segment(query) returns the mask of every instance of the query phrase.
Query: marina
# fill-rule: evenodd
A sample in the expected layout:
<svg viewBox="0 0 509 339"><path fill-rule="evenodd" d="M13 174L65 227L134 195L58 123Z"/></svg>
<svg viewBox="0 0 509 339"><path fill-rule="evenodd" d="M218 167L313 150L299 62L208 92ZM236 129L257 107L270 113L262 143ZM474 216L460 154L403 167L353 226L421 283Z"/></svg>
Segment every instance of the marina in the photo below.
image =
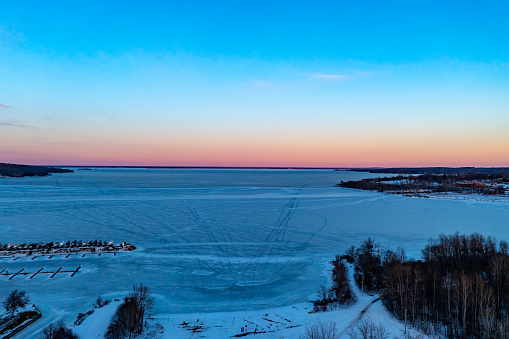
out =
<svg viewBox="0 0 509 339"><path fill-rule="evenodd" d="M46 243L16 244L0 245L0 259L12 259L14 262L23 256L31 256L31 260L32 260L40 256L48 256L48 260L59 255L65 255L67 259L70 255L80 255L83 257L87 254L98 254L99 257L103 253L113 253L115 256L117 251L132 251L136 249L136 247L124 241L118 245L114 245L113 242L101 241L96 240L88 242L74 240L60 243L54 242Z"/></svg>

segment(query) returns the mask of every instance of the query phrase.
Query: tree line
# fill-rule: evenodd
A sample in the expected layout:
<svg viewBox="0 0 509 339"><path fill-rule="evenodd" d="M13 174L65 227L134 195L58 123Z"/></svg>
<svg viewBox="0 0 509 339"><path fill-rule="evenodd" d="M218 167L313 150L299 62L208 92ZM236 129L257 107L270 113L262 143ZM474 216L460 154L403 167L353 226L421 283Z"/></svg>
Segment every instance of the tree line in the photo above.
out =
<svg viewBox="0 0 509 339"><path fill-rule="evenodd" d="M487 174L491 176L497 176L501 175L507 179L509 179L509 168L507 167L435 167L413 167L411 168L359 168L347 169L348 171L376 173L397 174L457 174L474 173Z"/></svg>
<svg viewBox="0 0 509 339"><path fill-rule="evenodd" d="M401 193L412 192L416 193L421 192L445 192L474 193L490 195L505 195L505 189L501 183L507 181L507 177L502 174L468 173L442 174L433 174L429 173L420 175L401 175L390 177L383 177L373 178L351 181L341 181L337 186L341 187L382 192L388 192Z"/></svg>
<svg viewBox="0 0 509 339"><path fill-rule="evenodd" d="M10 177L41 176L47 176L53 173L69 173L73 172L72 170L52 167L37 166L12 164L4 163L0 163L0 176Z"/></svg>
<svg viewBox="0 0 509 339"><path fill-rule="evenodd" d="M357 285L366 292L378 292L386 308L407 325L411 325L422 330L428 334L454 338L509 338L509 264L508 243L504 241L497 242L494 238L478 234L462 235L457 233L452 235L441 235L435 239L430 239L422 252L423 260L408 259L403 249L384 250L370 237L357 248L353 247L348 250L345 257L354 263L354 275Z"/></svg>

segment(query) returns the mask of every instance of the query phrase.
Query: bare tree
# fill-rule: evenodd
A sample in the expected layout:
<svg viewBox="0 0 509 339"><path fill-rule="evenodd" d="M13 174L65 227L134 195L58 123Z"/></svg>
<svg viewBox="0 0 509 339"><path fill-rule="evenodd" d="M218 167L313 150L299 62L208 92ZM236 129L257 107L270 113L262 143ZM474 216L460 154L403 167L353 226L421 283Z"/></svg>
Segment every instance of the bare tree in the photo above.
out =
<svg viewBox="0 0 509 339"><path fill-rule="evenodd" d="M317 299L314 303L313 311L316 312L324 312L327 310L327 306L330 301L329 296L330 292L324 285L320 285L320 287L318 291L317 292Z"/></svg>
<svg viewBox="0 0 509 339"><path fill-rule="evenodd" d="M355 295L351 289L349 282L348 272L345 265L338 254L335 259L331 262L333 266L332 275L333 284L332 289L336 301L341 305L345 305L351 303L355 299Z"/></svg>
<svg viewBox="0 0 509 339"><path fill-rule="evenodd" d="M482 297L480 303L481 305L480 322L482 333L482 337L489 338L493 338L495 330L496 316L494 304L494 299L492 290L493 289L489 288L484 291L484 295L480 296Z"/></svg>
<svg viewBox="0 0 509 339"><path fill-rule="evenodd" d="M22 308L26 306L29 302L29 298L25 291L20 291L16 289L9 293L9 294L6 300L2 303L5 308L9 313L10 311L13 316L15 314L14 313L18 308Z"/></svg>
<svg viewBox="0 0 509 339"><path fill-rule="evenodd" d="M126 296L123 302L117 309L111 321L106 333L105 338L109 339L113 339L134 338L138 331L139 322L138 305L137 299L131 296Z"/></svg>
<svg viewBox="0 0 509 339"><path fill-rule="evenodd" d="M137 335L142 333L145 321L145 319L153 305L154 300L150 295L149 288L141 284L133 285L133 292L125 297L123 303L119 306L112 319L108 328L105 338L110 339L134 338Z"/></svg>
<svg viewBox="0 0 509 339"><path fill-rule="evenodd" d="M364 319L360 322L349 332L349 336L353 339L389 339L389 333L386 327L380 324L376 326L372 321Z"/></svg>
<svg viewBox="0 0 509 339"><path fill-rule="evenodd" d="M470 278L466 275L462 274L459 281L460 295L461 299L462 311L462 329L464 333L467 328L467 310L469 306L471 297L472 287L472 282Z"/></svg>
<svg viewBox="0 0 509 339"><path fill-rule="evenodd" d="M154 298L150 297L150 289L146 286L140 283L133 286L133 291L132 295L137 301L139 320L139 329L138 333L142 333L141 332L143 328L145 319L148 313L153 306L154 302Z"/></svg>
<svg viewBox="0 0 509 339"><path fill-rule="evenodd" d="M324 323L320 321L311 325L306 328L304 335L299 336L300 339L335 339L339 338L339 335L336 323L334 322Z"/></svg>

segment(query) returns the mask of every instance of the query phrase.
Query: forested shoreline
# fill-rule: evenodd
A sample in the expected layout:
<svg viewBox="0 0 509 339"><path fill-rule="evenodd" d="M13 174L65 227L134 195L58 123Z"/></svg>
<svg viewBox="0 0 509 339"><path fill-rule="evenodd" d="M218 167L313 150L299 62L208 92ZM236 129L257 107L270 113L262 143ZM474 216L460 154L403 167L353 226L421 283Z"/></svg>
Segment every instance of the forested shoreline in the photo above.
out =
<svg viewBox="0 0 509 339"><path fill-rule="evenodd" d="M409 325L422 330L427 334L455 338L509 338L509 244L505 241L497 242L492 236L485 237L481 234L461 235L457 233L452 235L441 235L435 239L430 239L422 251L422 260L410 259L406 257L404 249L384 250L370 237L358 247L351 247L342 258L354 263L354 275L357 285L365 292L378 293L387 309L405 324L405 328Z"/></svg>
<svg viewBox="0 0 509 339"><path fill-rule="evenodd" d="M395 168L350 168L346 171L375 173L396 174L454 174L477 173L492 175L496 174L505 173L509 173L509 167L399 167Z"/></svg>
<svg viewBox="0 0 509 339"><path fill-rule="evenodd" d="M53 173L70 173L75 172L72 170L53 167L37 166L0 163L0 177L26 177L47 176Z"/></svg>
<svg viewBox="0 0 509 339"><path fill-rule="evenodd" d="M391 177L381 177L351 181L342 181L335 186L341 187L390 193L403 194L441 193L450 192L464 194L505 195L508 189L509 177L509 173L502 172L493 174L477 173L431 174L433 173L417 175L399 175Z"/></svg>

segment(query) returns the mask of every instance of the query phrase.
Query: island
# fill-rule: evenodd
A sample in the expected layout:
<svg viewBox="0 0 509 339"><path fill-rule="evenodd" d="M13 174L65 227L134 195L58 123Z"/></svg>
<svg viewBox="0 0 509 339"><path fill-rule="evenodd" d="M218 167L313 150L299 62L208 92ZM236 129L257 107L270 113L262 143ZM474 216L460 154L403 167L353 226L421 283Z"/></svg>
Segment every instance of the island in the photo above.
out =
<svg viewBox="0 0 509 339"><path fill-rule="evenodd" d="M37 177L48 176L54 173L70 173L75 172L72 170L53 167L25 165L4 163L0 163L0 177Z"/></svg>

